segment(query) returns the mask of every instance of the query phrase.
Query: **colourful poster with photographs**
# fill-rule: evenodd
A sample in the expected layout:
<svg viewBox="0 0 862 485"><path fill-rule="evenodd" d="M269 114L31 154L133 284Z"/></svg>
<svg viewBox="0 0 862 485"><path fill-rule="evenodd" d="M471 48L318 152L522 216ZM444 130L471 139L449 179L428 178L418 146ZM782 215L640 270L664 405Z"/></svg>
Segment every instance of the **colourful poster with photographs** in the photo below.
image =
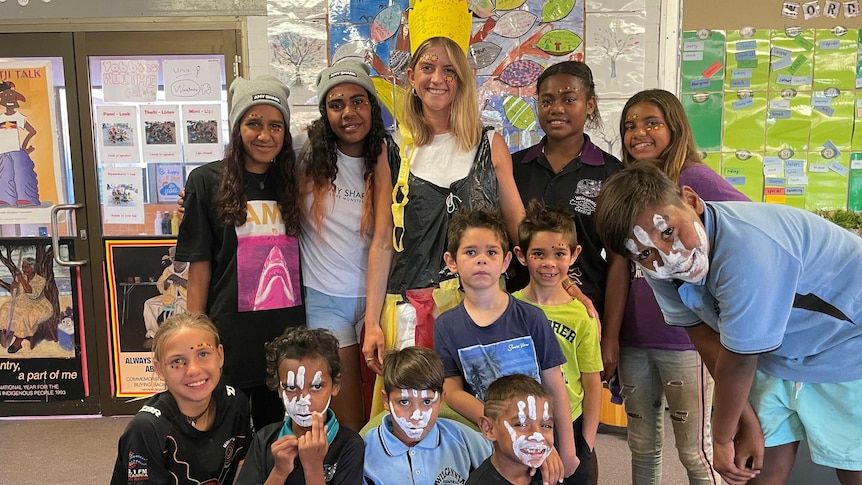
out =
<svg viewBox="0 0 862 485"><path fill-rule="evenodd" d="M182 114L183 137L185 141L185 162L207 162L222 159L224 149L220 125L224 118L220 104L207 104L205 105L183 105Z"/></svg>
<svg viewBox="0 0 862 485"><path fill-rule="evenodd" d="M105 244L107 287L110 312L110 353L112 360L112 394L117 397L140 397L164 390L164 385L154 371L152 361L152 338L161 323L170 316L187 312L188 263L174 260L176 239L120 239L106 238Z"/></svg>
<svg viewBox="0 0 862 485"><path fill-rule="evenodd" d="M182 152L178 130L181 126L178 105L143 105L141 109L141 131L143 135L143 158L146 163L159 162L177 162L182 161Z"/></svg>
<svg viewBox="0 0 862 485"><path fill-rule="evenodd" d="M96 130L98 142L97 147L98 160L100 164L121 163L137 163L141 161L137 137L138 133L137 106L114 106L104 105L96 107Z"/></svg>
<svg viewBox="0 0 862 485"><path fill-rule="evenodd" d="M50 222L50 205L66 201L63 179L65 170L60 159L57 139L54 135L59 129L53 85L53 72L50 62L36 61L13 61L0 64L0 102L6 110L0 111L0 166L14 167L14 170L0 170L0 223L14 224L40 222Z"/></svg>
<svg viewBox="0 0 862 485"><path fill-rule="evenodd" d="M87 387L86 378L85 359L79 337L83 329L78 299L79 278L76 270L56 264L50 239L0 240L0 401L44 402L83 399ZM65 259L71 257L72 244L62 240L59 247Z"/></svg>
<svg viewBox="0 0 862 485"><path fill-rule="evenodd" d="M113 167L101 168L102 210L104 224L142 224L145 220L144 212L143 171L137 168Z"/></svg>

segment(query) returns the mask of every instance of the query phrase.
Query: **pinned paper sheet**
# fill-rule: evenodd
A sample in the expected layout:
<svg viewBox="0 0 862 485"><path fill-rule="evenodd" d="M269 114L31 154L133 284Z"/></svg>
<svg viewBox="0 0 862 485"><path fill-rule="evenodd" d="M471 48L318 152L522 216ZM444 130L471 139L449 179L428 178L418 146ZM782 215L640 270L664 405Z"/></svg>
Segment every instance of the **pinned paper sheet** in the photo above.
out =
<svg viewBox="0 0 862 485"><path fill-rule="evenodd" d="M409 15L409 27L411 46L411 52L415 52L418 47L426 40L433 37L443 36L452 39L461 47L462 51L467 52L472 25L471 16L467 4L464 0L416 0L412 10Z"/></svg>

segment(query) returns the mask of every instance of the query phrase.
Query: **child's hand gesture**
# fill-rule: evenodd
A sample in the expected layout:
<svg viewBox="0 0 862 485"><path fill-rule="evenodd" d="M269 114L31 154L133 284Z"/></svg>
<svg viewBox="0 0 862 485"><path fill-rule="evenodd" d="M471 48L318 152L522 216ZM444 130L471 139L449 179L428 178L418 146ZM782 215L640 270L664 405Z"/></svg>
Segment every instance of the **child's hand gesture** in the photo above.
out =
<svg viewBox="0 0 862 485"><path fill-rule="evenodd" d="M565 477L564 463L555 447L552 447L551 452L540 468L543 481L543 485L553 485L557 483L562 483ZM534 476L537 470L532 468L529 475ZM576 456L574 460L578 460Z"/></svg>
<svg viewBox="0 0 862 485"><path fill-rule="evenodd" d="M276 440L271 446L271 450L275 465L271 475L276 473L283 483L294 469L295 462L298 452L298 438L294 435L288 435Z"/></svg>
<svg viewBox="0 0 862 485"><path fill-rule="evenodd" d="M319 474L321 479L323 478L323 462L328 450L327 431L325 424L325 414L314 412L312 418L312 424L311 429L298 439L298 452L306 477L306 483L317 483L312 477Z"/></svg>

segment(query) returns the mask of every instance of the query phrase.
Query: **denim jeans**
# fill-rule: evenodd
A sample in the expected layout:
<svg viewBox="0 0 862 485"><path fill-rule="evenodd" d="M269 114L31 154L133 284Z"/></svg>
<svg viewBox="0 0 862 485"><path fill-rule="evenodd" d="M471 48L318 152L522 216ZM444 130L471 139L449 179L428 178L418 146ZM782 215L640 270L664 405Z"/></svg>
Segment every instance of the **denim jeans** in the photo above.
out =
<svg viewBox="0 0 862 485"><path fill-rule="evenodd" d="M627 420L628 443L632 454L632 485L657 485L661 484L665 397L669 408L679 458L686 470L690 484L703 485L721 483L719 476L712 467L711 411L713 390L713 382L697 351L679 351L622 347L620 351L619 372Z"/></svg>

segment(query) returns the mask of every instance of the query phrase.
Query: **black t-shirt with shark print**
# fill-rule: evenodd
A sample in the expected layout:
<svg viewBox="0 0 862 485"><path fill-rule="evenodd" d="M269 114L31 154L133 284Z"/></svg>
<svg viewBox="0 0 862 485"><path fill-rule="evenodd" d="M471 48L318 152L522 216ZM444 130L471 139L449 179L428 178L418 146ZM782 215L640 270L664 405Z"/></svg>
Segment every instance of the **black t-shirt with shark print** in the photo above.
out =
<svg viewBox="0 0 862 485"><path fill-rule="evenodd" d="M288 327L305 325L305 310L302 302L298 238L285 234L285 226L276 202L275 182L255 174L246 174L245 192L248 200L246 225L238 226L225 226L217 220L216 201L222 177L222 161L202 165L191 172L186 184L184 201L185 215L180 227L177 243L176 260L190 262L211 261L211 273L206 312L218 328L225 352L225 381L240 388L264 385L266 378L264 344L279 336Z"/></svg>

